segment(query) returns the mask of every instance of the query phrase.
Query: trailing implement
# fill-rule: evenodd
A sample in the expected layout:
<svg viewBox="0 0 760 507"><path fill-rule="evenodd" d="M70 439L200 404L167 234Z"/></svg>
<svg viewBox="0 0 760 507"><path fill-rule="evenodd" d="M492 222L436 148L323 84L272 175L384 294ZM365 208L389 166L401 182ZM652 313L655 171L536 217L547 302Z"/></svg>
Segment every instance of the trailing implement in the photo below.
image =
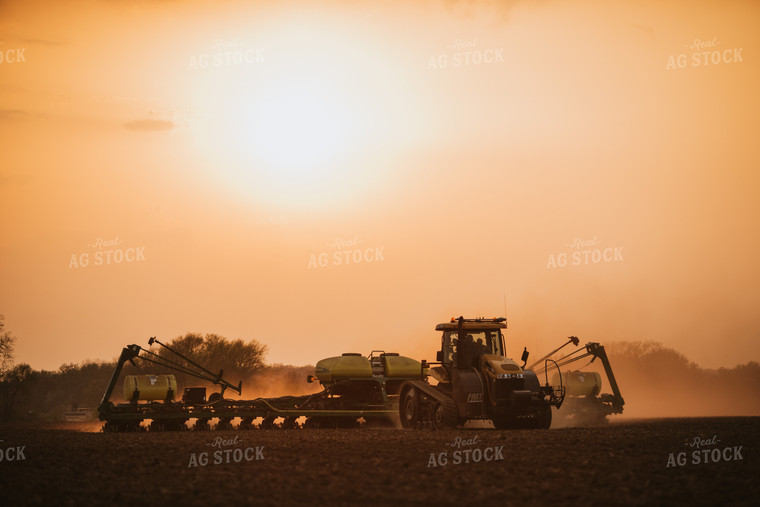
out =
<svg viewBox="0 0 760 507"><path fill-rule="evenodd" d="M572 424L586 426L603 424L607 422L607 416L623 413L624 400L622 396L604 347L600 343L590 342L584 346L556 360L538 367L538 373L554 370L551 381L552 385L565 385L567 397L562 410L558 411L558 416ZM613 393L601 393L603 384L600 373L593 371L572 370L562 371L561 367L577 362L590 356L589 365L599 358ZM548 357L572 342L576 347L579 343L578 337L569 337L568 342L551 352Z"/></svg>
<svg viewBox="0 0 760 507"><path fill-rule="evenodd" d="M423 379L426 373L421 362L392 353L373 351L367 358L353 352L321 360L317 363L315 375L307 378L307 382L319 382L323 388L321 392L308 395L244 400L228 399L223 396L227 389L242 394L242 382L234 385L223 379L223 370L215 374L152 337L148 344L156 344L185 362L170 359L134 344L123 349L98 409L99 417L104 423L103 432L136 431L142 429L141 423L150 421L149 431L182 430L188 428L188 422L196 430L217 429L245 429L347 427L357 426L362 418L366 424L391 421L397 413L398 395L402 384L407 381ZM112 403L110 399L124 365L128 361L134 364L135 358L204 380L218 386L220 390L206 397L206 387L186 387L181 400L176 402L177 384L174 375L158 375L126 376L124 382L124 403Z"/></svg>

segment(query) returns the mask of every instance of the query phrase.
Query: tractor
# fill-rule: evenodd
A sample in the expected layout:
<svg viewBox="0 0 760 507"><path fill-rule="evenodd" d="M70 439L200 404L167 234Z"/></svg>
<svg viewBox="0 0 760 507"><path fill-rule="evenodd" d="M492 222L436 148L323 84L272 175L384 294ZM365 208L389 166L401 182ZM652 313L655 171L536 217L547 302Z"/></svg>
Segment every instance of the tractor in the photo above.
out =
<svg viewBox="0 0 760 507"><path fill-rule="evenodd" d="M505 317L489 319L484 318L470 319L460 318L436 325L435 329L442 332L441 343L436 362L422 362L422 366L437 383L433 385L425 378L405 381L400 387L399 414L403 428L431 427L437 429L458 426L470 420L491 420L497 429L549 428L552 420L552 406L559 408L564 400L565 389L561 382L559 386L550 385L547 378L542 386L534 371L525 368L529 353L525 348L521 358L522 366L506 356L503 331L507 326Z"/></svg>

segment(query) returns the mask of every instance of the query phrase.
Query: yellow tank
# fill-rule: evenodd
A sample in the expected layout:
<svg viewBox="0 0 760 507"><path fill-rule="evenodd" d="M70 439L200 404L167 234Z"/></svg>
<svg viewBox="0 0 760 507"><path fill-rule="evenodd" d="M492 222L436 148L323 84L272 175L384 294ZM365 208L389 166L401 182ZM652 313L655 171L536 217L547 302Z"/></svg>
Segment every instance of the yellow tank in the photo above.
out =
<svg viewBox="0 0 760 507"><path fill-rule="evenodd" d="M420 362L407 357L395 355L385 355L385 376L389 378L401 378L420 377L422 371Z"/></svg>
<svg viewBox="0 0 760 507"><path fill-rule="evenodd" d="M161 400L159 401L173 400L177 390L177 383L174 375L130 375L125 377L123 389L124 393L124 399L127 401L135 401L139 400L150 401Z"/></svg>
<svg viewBox="0 0 760 507"><path fill-rule="evenodd" d="M594 396L600 393L602 385L601 375L596 372L569 371L562 373L562 383L566 389L566 394L570 396ZM552 378L552 385L557 386L560 384L559 375L555 372Z"/></svg>
<svg viewBox="0 0 760 507"><path fill-rule="evenodd" d="M343 379L372 378L372 368L369 360L359 354L349 354L333 357L320 360L316 365L315 374L321 383L330 383L336 380Z"/></svg>

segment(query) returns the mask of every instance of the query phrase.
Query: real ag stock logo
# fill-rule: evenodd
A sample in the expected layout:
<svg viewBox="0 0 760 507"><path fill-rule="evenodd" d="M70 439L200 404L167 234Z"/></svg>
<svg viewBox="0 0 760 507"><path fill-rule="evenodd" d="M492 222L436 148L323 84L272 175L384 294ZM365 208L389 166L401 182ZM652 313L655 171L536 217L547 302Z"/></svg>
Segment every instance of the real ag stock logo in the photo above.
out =
<svg viewBox="0 0 760 507"><path fill-rule="evenodd" d="M719 48L721 42L714 36L712 40L703 40L696 38L691 41L682 47L693 51L688 55L685 53L674 55L669 55L667 61L666 70L670 70L683 69L687 67L704 67L712 65L739 63L743 62L742 53L742 48Z"/></svg>
<svg viewBox="0 0 760 507"><path fill-rule="evenodd" d="M145 255L145 246L121 248L121 246L125 242L117 236L112 239L106 239L99 237L87 246L94 250L75 254L71 254L68 268L85 268L89 266L99 266L126 263L142 262L146 260Z"/></svg>
<svg viewBox="0 0 760 507"><path fill-rule="evenodd" d="M457 465L483 462L500 461L504 460L503 450L505 446L489 446L484 448L475 445L481 443L476 435L472 438L468 439L464 439L457 437L450 443L446 446L456 449L450 454L448 449L438 453L430 453L428 460L427 467L442 467L451 464Z"/></svg>
<svg viewBox="0 0 760 507"><path fill-rule="evenodd" d="M5 48L5 43L0 41L0 65L5 64L13 64L24 63L26 62L25 53L26 48Z"/></svg>
<svg viewBox="0 0 760 507"><path fill-rule="evenodd" d="M364 247L361 240L357 236L352 239L348 240L341 238L336 238L336 240L326 245L333 252L323 252L310 254L308 265L308 269L326 267L331 265L336 266L355 264L379 262L384 260L384 247Z"/></svg>
<svg viewBox="0 0 760 507"><path fill-rule="evenodd" d="M189 459L188 468L209 466L209 464L216 465L257 461L265 460L264 451L264 446L255 446L241 447L243 441L237 434L234 439L225 440L220 436L205 445L217 449L214 451L205 451L198 453L191 453Z"/></svg>
<svg viewBox="0 0 760 507"><path fill-rule="evenodd" d="M450 47L456 52L450 53L442 53L438 55L431 55L428 60L428 70L443 69L450 67L465 67L473 65L504 63L503 53L505 48L480 48L483 44L477 37L471 40L456 39Z"/></svg>
<svg viewBox="0 0 760 507"><path fill-rule="evenodd" d="M7 446L0 443L0 462L4 462L25 461L26 459L25 453L24 453L26 446ZM4 442L1 439L0 442Z"/></svg>
<svg viewBox="0 0 760 507"><path fill-rule="evenodd" d="M188 66L188 70L206 69L210 66L217 67L225 67L264 62L264 57L263 48L244 48L239 39L229 40L218 39L212 46L215 51L212 53L205 53L191 56Z"/></svg>
<svg viewBox="0 0 760 507"><path fill-rule="evenodd" d="M552 268L593 264L618 262L623 260L622 252L623 246L601 248L596 246L602 244L596 236L592 239L587 239L575 238L569 243L564 245L573 250L569 252L563 252L556 254L550 254L547 263L547 269Z"/></svg>
<svg viewBox="0 0 760 507"><path fill-rule="evenodd" d="M699 437L695 437L686 441L683 446L689 447L691 451L684 451L676 453L670 453L667 460L666 468L715 463L735 461L743 461L742 446L717 446L720 442L716 434L710 439L703 439Z"/></svg>

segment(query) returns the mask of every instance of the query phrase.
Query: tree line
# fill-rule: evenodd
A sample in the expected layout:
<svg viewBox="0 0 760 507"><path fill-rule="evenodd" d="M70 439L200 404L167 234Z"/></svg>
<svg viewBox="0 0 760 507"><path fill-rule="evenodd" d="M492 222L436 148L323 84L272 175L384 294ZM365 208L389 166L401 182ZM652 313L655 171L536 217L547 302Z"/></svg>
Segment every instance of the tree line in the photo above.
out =
<svg viewBox="0 0 760 507"><path fill-rule="evenodd" d="M118 361L87 361L77 364L64 364L56 371L34 370L27 364L14 364L15 336L4 328L4 319L0 314L0 421L50 421L62 419L65 413L73 408L89 407L93 412L100 402ZM170 360L182 368L197 370L190 361L199 364L216 375L223 369L223 377L236 385L241 380L254 378L284 368L288 372L303 369L294 367L270 366L265 363L267 347L255 340L231 340L216 334L205 334L188 333L169 341L167 345L191 361L184 359L157 345L147 349L155 355L144 353L140 355L160 361ZM115 386L111 400L115 402L123 402L122 386L125 375L170 374L177 378L178 390L175 399L181 398L184 387L199 386L210 386L207 382L190 375L137 358L125 364Z"/></svg>
<svg viewBox="0 0 760 507"><path fill-rule="evenodd" d="M760 365L756 360L730 368L706 369L688 360L683 354L658 342L652 341L620 341L605 346L615 375L618 381L622 395L626 402L624 413L644 417L717 416L760 415Z"/></svg>

